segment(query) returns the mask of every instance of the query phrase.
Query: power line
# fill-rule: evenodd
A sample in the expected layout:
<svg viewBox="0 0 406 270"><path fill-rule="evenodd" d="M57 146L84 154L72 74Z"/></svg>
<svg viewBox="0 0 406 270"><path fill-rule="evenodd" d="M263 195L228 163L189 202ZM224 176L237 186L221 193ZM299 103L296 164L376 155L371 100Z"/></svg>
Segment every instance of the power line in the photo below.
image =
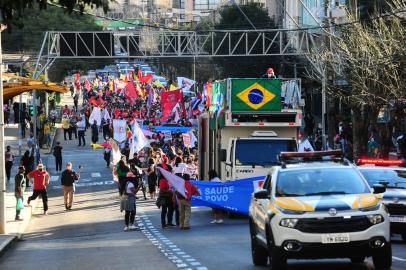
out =
<svg viewBox="0 0 406 270"><path fill-rule="evenodd" d="M185 31L183 30L178 28L174 28L163 26L158 26L156 25L136 23L128 21L112 18L105 16L94 14L85 11L81 11L77 9L73 9L72 11L78 13L103 19L114 21L125 23L130 25L139 26L149 27L157 29L163 29L177 31ZM61 8L66 10L67 8L64 7L56 4L54 3L47 3L50 5L56 7Z"/></svg>

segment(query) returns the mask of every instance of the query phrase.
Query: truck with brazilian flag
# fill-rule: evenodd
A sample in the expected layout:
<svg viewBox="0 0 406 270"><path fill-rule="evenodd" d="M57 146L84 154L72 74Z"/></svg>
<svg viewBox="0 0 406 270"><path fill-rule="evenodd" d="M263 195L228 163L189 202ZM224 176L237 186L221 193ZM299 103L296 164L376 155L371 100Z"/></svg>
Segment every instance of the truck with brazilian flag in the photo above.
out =
<svg viewBox="0 0 406 270"><path fill-rule="evenodd" d="M199 179L208 179L208 171L214 169L222 180L232 180L267 175L271 167L277 163L277 155L283 151L297 151L298 132L301 125L302 113L301 109L282 109L281 91L282 85L282 79L239 79L230 78L212 83L209 109L199 117Z"/></svg>

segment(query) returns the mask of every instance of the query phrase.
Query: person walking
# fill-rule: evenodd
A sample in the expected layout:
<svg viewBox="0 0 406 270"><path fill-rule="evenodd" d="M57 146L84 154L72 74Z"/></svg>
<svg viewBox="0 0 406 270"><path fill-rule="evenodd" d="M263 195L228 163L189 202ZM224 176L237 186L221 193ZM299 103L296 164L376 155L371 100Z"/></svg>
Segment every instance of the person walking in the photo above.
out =
<svg viewBox="0 0 406 270"><path fill-rule="evenodd" d="M136 193L137 193L139 189L138 182L135 176L132 172L128 172L126 176L127 180L125 184L123 194L123 198L124 196L126 197L122 199L121 211L125 211L125 224L124 231L133 230L137 229L134 225L135 218L136 212Z"/></svg>
<svg viewBox="0 0 406 270"><path fill-rule="evenodd" d="M73 166L71 162L67 162L66 169L62 172L61 179L61 185L64 196L64 201L65 209L67 210L71 210L73 202L75 190L75 181L78 181L80 178L80 174L75 172L73 169Z"/></svg>
<svg viewBox="0 0 406 270"><path fill-rule="evenodd" d="M37 169L31 172L27 175L28 180L32 183L33 183L33 192L32 196L29 197L27 202L29 206L31 201L36 199L40 194L43 202L43 205L44 215L47 215L48 207L48 202L47 187L49 184L49 173L45 170L44 166L41 162L39 165L38 163Z"/></svg>
<svg viewBox="0 0 406 270"><path fill-rule="evenodd" d="M188 230L190 229L191 207L191 200L192 196L197 195L195 196L200 195L199 191L198 190L190 181L190 176L187 174L184 175L185 185L185 193L186 197L185 197L177 191L177 196L179 201L180 223L180 229L183 230Z"/></svg>
<svg viewBox="0 0 406 270"><path fill-rule="evenodd" d="M148 162L147 174L148 176L148 187L151 200L152 199L156 198L155 197L157 182L157 176L155 168L154 159L150 158Z"/></svg>
<svg viewBox="0 0 406 270"><path fill-rule="evenodd" d="M11 171L13 164L14 160L14 156L11 151L11 147L9 146L6 147L5 158L5 166L7 181L8 183L10 180L11 175Z"/></svg>
<svg viewBox="0 0 406 270"><path fill-rule="evenodd" d="M92 125L91 125L92 141L95 145L96 142L97 144L99 131L98 127L97 122L95 119Z"/></svg>
<svg viewBox="0 0 406 270"><path fill-rule="evenodd" d="M59 140L58 142L57 140L56 145L53 150L53 154L55 158L56 169L56 173L57 172L62 170L62 153L63 147L61 146Z"/></svg>
<svg viewBox="0 0 406 270"><path fill-rule="evenodd" d="M62 124L64 132L64 139L66 142L67 138L67 134L68 136L70 141L72 139L72 135L70 127L70 123L69 118L67 114L64 114L62 117Z"/></svg>
<svg viewBox="0 0 406 270"><path fill-rule="evenodd" d="M223 212L221 209L217 208L212 208L212 212L214 216L214 220L210 223L215 224L219 224L223 223L223 219L222 218ZM217 172L214 170L210 170L208 173L209 177L209 181L212 182L218 183L222 183L221 179L218 176Z"/></svg>
<svg viewBox="0 0 406 270"><path fill-rule="evenodd" d="M174 195L169 184L168 180L161 175L161 177L159 183L159 201L160 199L162 203L161 206L161 225L163 229L164 229L168 227L172 227L176 226L172 223L174 210L173 195Z"/></svg>
<svg viewBox="0 0 406 270"><path fill-rule="evenodd" d="M43 131L44 135L45 143L48 149L49 147L50 149L51 144L51 140L50 127L48 120L45 120L43 127Z"/></svg>
<svg viewBox="0 0 406 270"><path fill-rule="evenodd" d="M74 101L74 108L77 113L78 109L79 94L77 90L73 97Z"/></svg>
<svg viewBox="0 0 406 270"><path fill-rule="evenodd" d="M24 201L23 197L25 189L26 182L24 166L19 166L18 171L15 177L15 195L17 203L16 204L16 213L15 220L17 221L21 221L22 219L20 218L21 208L20 210L18 200L20 199L22 203Z"/></svg>
<svg viewBox="0 0 406 270"><path fill-rule="evenodd" d="M34 157L32 153L30 155L30 151L28 150L26 150L22 158L21 157L20 165L24 166L25 170L25 177L33 170L34 162ZM29 182L30 181L26 181L26 187L30 187Z"/></svg>
<svg viewBox="0 0 406 270"><path fill-rule="evenodd" d="M103 154L104 158L104 159L106 162L106 167L108 168L110 167L111 153L111 148L105 147L104 150Z"/></svg>
<svg viewBox="0 0 406 270"><path fill-rule="evenodd" d="M87 145L86 144L85 137L86 125L86 121L84 116L82 116L81 115L80 120L77 124L78 134L78 139L79 141L78 146L81 146L83 140L83 146Z"/></svg>
<svg viewBox="0 0 406 270"><path fill-rule="evenodd" d="M71 131L71 135L72 133L75 137L76 140L78 138L77 129L77 116L75 115L71 115L69 121L69 127Z"/></svg>
<svg viewBox="0 0 406 270"><path fill-rule="evenodd" d="M106 140L110 138L111 138L111 128L110 119L107 119L105 123L104 123L102 128L103 136L104 140Z"/></svg>
<svg viewBox="0 0 406 270"><path fill-rule="evenodd" d="M119 195L122 196L124 192L125 186L127 179L127 174L130 170L125 161L125 156L122 156L120 160L117 164L116 167L116 171L115 169L118 179L118 183Z"/></svg>

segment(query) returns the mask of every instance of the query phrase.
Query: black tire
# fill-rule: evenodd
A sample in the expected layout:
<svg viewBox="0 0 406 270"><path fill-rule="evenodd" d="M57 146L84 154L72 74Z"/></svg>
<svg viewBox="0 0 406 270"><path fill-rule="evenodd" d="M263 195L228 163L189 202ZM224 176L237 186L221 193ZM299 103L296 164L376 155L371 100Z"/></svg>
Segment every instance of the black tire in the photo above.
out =
<svg viewBox="0 0 406 270"><path fill-rule="evenodd" d="M355 256L350 258L352 263L355 264L359 264L364 263L365 260L365 256Z"/></svg>
<svg viewBox="0 0 406 270"><path fill-rule="evenodd" d="M257 266L264 266L267 264L268 260L268 256L266 248L258 244L255 234L255 229L252 224L252 222L250 222L250 226L251 246L251 251L253 264Z"/></svg>
<svg viewBox="0 0 406 270"><path fill-rule="evenodd" d="M402 234L401 233L402 240L405 241L406 241L406 233Z"/></svg>
<svg viewBox="0 0 406 270"><path fill-rule="evenodd" d="M269 251L270 269L273 270L285 270L287 266L287 260L286 258L280 250L276 248L271 248Z"/></svg>
<svg viewBox="0 0 406 270"><path fill-rule="evenodd" d="M375 253L372 257L374 265L377 270L383 270L390 269L392 264L392 253L391 244L389 243L387 243L384 247Z"/></svg>
<svg viewBox="0 0 406 270"><path fill-rule="evenodd" d="M283 254L282 250L275 247L272 234L268 226L267 229L267 235L268 251L268 255L270 263L270 269L273 270L282 270L286 269L287 265L287 259L285 255Z"/></svg>

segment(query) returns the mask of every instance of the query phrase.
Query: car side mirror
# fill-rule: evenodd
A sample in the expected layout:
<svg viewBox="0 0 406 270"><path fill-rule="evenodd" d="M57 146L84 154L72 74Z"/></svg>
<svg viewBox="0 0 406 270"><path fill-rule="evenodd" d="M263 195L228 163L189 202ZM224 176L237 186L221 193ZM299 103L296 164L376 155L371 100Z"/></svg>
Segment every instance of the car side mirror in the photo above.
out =
<svg viewBox="0 0 406 270"><path fill-rule="evenodd" d="M257 199L267 199L269 198L268 191L264 189L261 189L255 192L254 193L254 198Z"/></svg>
<svg viewBox="0 0 406 270"><path fill-rule="evenodd" d="M373 193L376 194L384 193L386 190L386 186L379 184L374 184L373 187Z"/></svg>
<svg viewBox="0 0 406 270"><path fill-rule="evenodd" d="M227 159L227 153L226 149L220 149L220 154L219 152L220 156L220 160L221 162L225 162Z"/></svg>

